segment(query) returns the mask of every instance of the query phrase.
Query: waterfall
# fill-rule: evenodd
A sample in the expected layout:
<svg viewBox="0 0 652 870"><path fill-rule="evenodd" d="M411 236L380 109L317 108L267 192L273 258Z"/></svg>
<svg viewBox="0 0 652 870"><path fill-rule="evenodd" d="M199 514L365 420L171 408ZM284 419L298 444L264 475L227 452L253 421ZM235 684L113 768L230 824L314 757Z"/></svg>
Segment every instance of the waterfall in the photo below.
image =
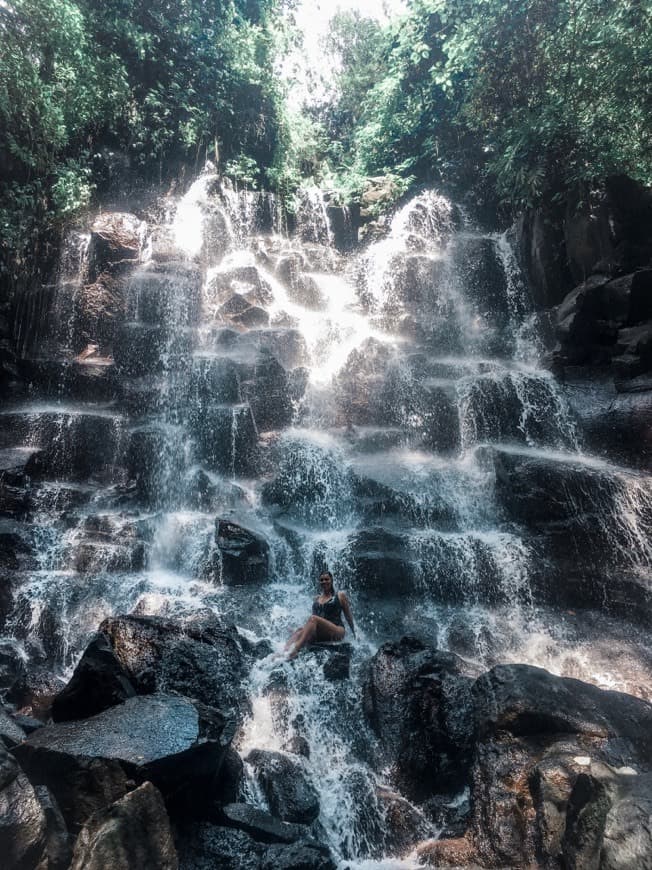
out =
<svg viewBox="0 0 652 870"><path fill-rule="evenodd" d="M5 630L27 661L46 662L59 676L67 675L102 617L122 611L175 616L206 607L233 620L248 637L280 649L291 630L306 620L317 573L327 566L351 598L359 629L348 680L330 682L308 653L290 664L262 658L249 677L251 711L236 739L243 758L252 748L291 752L291 740L301 738L311 753L304 769L320 798L320 823L335 854L349 867L414 867L411 848L440 829L431 813L409 802L412 844L398 853L388 838L385 803L390 774L376 764L375 741L360 701L365 664L381 642L406 632L461 654L474 667L522 660L605 685L637 689L644 666L617 632L617 614L604 616L601 626L621 659L561 625L553 578L597 591L591 605L608 604L613 578L641 574L651 559L652 487L649 476L586 454L560 385L542 365L533 309L508 238L474 226L438 192L423 192L397 210L386 238L345 255L337 249L325 194L315 188L299 192L293 234L274 195L238 190L209 171L168 207L168 219L145 228L132 261L110 288L89 277L89 236L74 236L59 277L41 354L23 361L33 376L30 394L0 413L3 456L19 456L30 480L28 518L24 531L39 557L25 563ZM232 584L216 536L216 518L225 518L263 536L269 546L271 575L265 584ZM246 799L265 805L250 772ZM543 497L551 500L551 519L540 511ZM84 348L97 333L96 348L84 358Z"/></svg>

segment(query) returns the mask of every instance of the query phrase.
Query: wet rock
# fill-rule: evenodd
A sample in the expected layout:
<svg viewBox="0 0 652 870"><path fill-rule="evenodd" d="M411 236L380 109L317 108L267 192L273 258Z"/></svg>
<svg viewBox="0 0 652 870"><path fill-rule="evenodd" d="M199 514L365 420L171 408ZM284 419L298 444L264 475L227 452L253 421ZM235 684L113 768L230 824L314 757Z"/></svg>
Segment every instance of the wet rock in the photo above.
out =
<svg viewBox="0 0 652 870"><path fill-rule="evenodd" d="M499 665L480 677L473 686L473 693L477 732L479 737L505 731L517 736L539 734L581 734L608 745L611 738L617 738L626 749L629 764L634 759L641 763L652 764L652 705L627 694L603 690L578 680L554 676L543 669L525 665Z"/></svg>
<svg viewBox="0 0 652 870"><path fill-rule="evenodd" d="M256 777L268 801L273 814L284 821L310 825L319 815L319 800L301 765L288 756L280 753L263 750L252 750L246 759L254 769Z"/></svg>
<svg viewBox="0 0 652 870"><path fill-rule="evenodd" d="M46 845L46 821L44 812L34 789L16 761L4 748L0 745L0 852L4 866L17 870L31 870L37 866L42 859Z"/></svg>
<svg viewBox="0 0 652 870"><path fill-rule="evenodd" d="M252 476L256 474L258 463L258 433L251 408L248 403L231 405L210 403L200 407L192 416L192 428L202 455L211 468L233 475Z"/></svg>
<svg viewBox="0 0 652 870"><path fill-rule="evenodd" d="M472 806L475 840L479 851L489 866L506 867L518 867L535 866L536 833L534 822L536 813L528 782L532 763L529 746L512 737L507 737L500 741L486 740L477 746L473 769Z"/></svg>
<svg viewBox="0 0 652 870"><path fill-rule="evenodd" d="M193 360L193 365L191 373L191 392L193 399L200 405L217 401L227 403L236 403L242 401L242 396L240 390L240 378L239 369L236 363L227 357L200 357Z"/></svg>
<svg viewBox="0 0 652 870"><path fill-rule="evenodd" d="M405 544L405 538L381 528L374 528L358 532L350 539L347 556L355 578L357 587L380 597L390 594L413 591L415 570Z"/></svg>
<svg viewBox="0 0 652 870"><path fill-rule="evenodd" d="M337 652L329 656L323 667L323 672L326 679L332 681L336 681L349 678L350 674L350 656L343 652Z"/></svg>
<svg viewBox="0 0 652 870"><path fill-rule="evenodd" d="M268 581L269 561L269 546L266 540L260 535L233 522L221 519L216 519L216 542L221 554L223 570L223 581L228 584L241 585L251 583L260 583Z"/></svg>
<svg viewBox="0 0 652 870"><path fill-rule="evenodd" d="M74 569L82 573L115 572L136 572L144 569L147 561L149 540L152 536L148 523L140 523L123 516L119 517L108 515L93 515L86 518L79 526L70 544L70 561Z"/></svg>
<svg viewBox="0 0 652 870"><path fill-rule="evenodd" d="M54 722L85 719L135 696L136 692L127 675L114 653L108 635L104 633L99 633L88 646L76 667L73 676L63 691L55 697L52 707L52 717Z"/></svg>
<svg viewBox="0 0 652 870"><path fill-rule="evenodd" d="M190 805L202 806L217 774L225 750L225 721L218 711L203 707L199 709L186 699L178 696L156 694L130 699L86 720L53 724L40 729L13 751L33 783L47 786L54 795L71 830L78 830L93 813L120 799L127 791L129 780L154 782L171 804L182 809Z"/></svg>
<svg viewBox="0 0 652 870"><path fill-rule="evenodd" d="M180 830L177 839L180 870L237 870L260 870L261 858L265 848L243 831L227 827L222 827L206 822L184 825Z"/></svg>
<svg viewBox="0 0 652 870"><path fill-rule="evenodd" d="M462 674L461 662L455 655L438 651L411 637L404 637L398 642L384 644L372 659L367 680L364 687L364 710L381 742L384 762L392 767L394 778L401 791L412 799L425 800L434 793L458 793L467 781L471 760L473 728L473 712L471 696L471 680Z"/></svg>
<svg viewBox="0 0 652 870"><path fill-rule="evenodd" d="M243 378L241 385L243 398L250 404L258 432L281 429L291 423L294 412L291 384L286 371L276 359L269 354L262 353L251 373L251 377Z"/></svg>
<svg viewBox="0 0 652 870"><path fill-rule="evenodd" d="M144 223L133 214L116 212L107 212L97 217L91 228L91 235L87 254L91 279L95 281L95 276L106 270L114 272L121 269L135 265L138 259L144 228Z"/></svg>
<svg viewBox="0 0 652 870"><path fill-rule="evenodd" d="M97 812L88 820L80 832L76 841L70 870L132 870L137 867L143 870L178 870L178 861L168 817L161 795L150 782L145 783L108 807Z"/></svg>
<svg viewBox="0 0 652 870"><path fill-rule="evenodd" d="M420 811L399 794L385 787L379 787L377 792L379 803L382 808L384 824L385 853L398 856L405 855L413 850L415 843L424 839L432 833L432 826Z"/></svg>
<svg viewBox="0 0 652 870"><path fill-rule="evenodd" d="M124 320L126 312L126 297L124 281L106 272L101 272L93 283L82 285L77 303L78 315L75 333L75 350L80 351L90 342L98 343L101 348L111 347L115 338L119 323Z"/></svg>
<svg viewBox="0 0 652 870"><path fill-rule="evenodd" d="M270 305L273 300L272 290L268 282L264 279L257 266L241 266L227 269L220 269L212 274L205 289L205 294L213 304L222 305L235 294L240 295L251 305L264 307Z"/></svg>
<svg viewBox="0 0 652 870"><path fill-rule="evenodd" d="M16 721L0 703L0 744L3 744L6 748L10 748L22 742L27 736L25 730L21 727L20 723Z"/></svg>
<svg viewBox="0 0 652 870"><path fill-rule="evenodd" d="M264 309L256 305L252 305L245 296L239 293L234 293L225 303L220 306L217 313L222 322L246 328L264 327L269 325L269 315Z"/></svg>
<svg viewBox="0 0 652 870"><path fill-rule="evenodd" d="M244 765L240 754L230 746L226 749L220 769L218 780L215 784L213 795L214 803L221 805L229 804L237 802L241 791L244 775Z"/></svg>
<svg viewBox="0 0 652 870"><path fill-rule="evenodd" d="M137 322L130 322L121 325L116 332L113 344L113 352L116 365L122 373L136 377L150 374L159 371L163 364L162 355L166 347L168 336L164 327L160 325L145 324Z"/></svg>
<svg viewBox="0 0 652 870"><path fill-rule="evenodd" d="M281 439L277 449L275 459L276 478L263 485L262 494L264 504L276 506L282 513L320 527L335 528L340 527L351 510L351 496L349 475L336 454L316 444L291 437Z"/></svg>
<svg viewBox="0 0 652 870"><path fill-rule="evenodd" d="M46 851L48 863L48 870L68 870L72 857L72 842L62 815L58 806L53 796L45 786L36 786L35 791L44 813L46 825Z"/></svg>
<svg viewBox="0 0 652 870"><path fill-rule="evenodd" d="M108 635L115 655L138 694L156 691L177 692L201 703L225 711L239 711L245 702L246 694L243 684L247 671L248 662L235 627L221 622L219 618L200 611L196 616L180 622L150 616L123 616L105 620L99 628Z"/></svg>
<svg viewBox="0 0 652 870"><path fill-rule="evenodd" d="M287 287L288 296L291 300L307 309L320 310L326 307L326 299L318 283L312 275L298 271L292 275Z"/></svg>
<svg viewBox="0 0 652 870"><path fill-rule="evenodd" d="M17 686L25 676L25 660L23 655L15 642L8 640L4 640L0 642L0 691L9 692Z"/></svg>
<svg viewBox="0 0 652 870"><path fill-rule="evenodd" d="M607 841L605 833L611 817L613 836L622 836L623 852L641 850L641 838L628 821L650 802L649 773L641 774L642 786L631 799L630 784L638 778L633 771L648 771L652 762L650 732L651 705L631 696L602 690L573 679L556 677L541 669L523 665L503 665L481 676L473 687L477 742L473 765L472 818L473 839L487 866L510 867L534 866L543 859L545 866L598 867ZM617 808L622 799L622 813Z"/></svg>
<svg viewBox="0 0 652 870"><path fill-rule="evenodd" d="M648 773L643 775L630 775L621 777L615 792L611 797L611 804L606 817L600 855L600 870L625 870L635 867L645 870L652 868L652 833L650 829L649 820L652 815L652 775Z"/></svg>
<svg viewBox="0 0 652 870"><path fill-rule="evenodd" d="M269 813L245 803L232 803L222 807L222 814L226 824L245 832L258 842L267 843L293 843L299 840L309 838L310 830L304 825L282 821Z"/></svg>
<svg viewBox="0 0 652 870"><path fill-rule="evenodd" d="M289 845L276 844L268 847L264 854L262 862L262 870L335 870L335 864L328 849L324 846L314 843L304 843L300 842Z"/></svg>

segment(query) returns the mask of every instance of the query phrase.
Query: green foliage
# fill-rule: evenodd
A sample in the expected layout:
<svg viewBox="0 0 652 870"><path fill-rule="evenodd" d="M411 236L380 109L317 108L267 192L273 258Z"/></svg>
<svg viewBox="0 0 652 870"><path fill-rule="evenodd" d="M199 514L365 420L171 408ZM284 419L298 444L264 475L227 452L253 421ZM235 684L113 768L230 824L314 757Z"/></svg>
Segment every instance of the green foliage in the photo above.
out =
<svg viewBox="0 0 652 870"><path fill-rule="evenodd" d="M164 170L183 161L197 163L208 155L220 160L240 183L252 185L260 181L259 167L273 166L280 143L284 95L273 69L285 31L278 25L282 0L175 0L169 4L151 0L10 0L0 5L0 221L2 229L0 274L19 276L29 258L35 235L46 234L89 202L95 187L103 181L103 153L109 150L126 155L132 181L159 178Z"/></svg>
<svg viewBox="0 0 652 870"><path fill-rule="evenodd" d="M575 186L591 182L622 171L645 183L652 181L652 2L646 0L435 0L412 0L406 14L371 40L372 55L362 61L344 45L341 49L340 103L324 111L345 127L340 164L355 177L391 171L423 181L443 181L463 188L489 181L501 198L512 207L535 204ZM361 33L372 25L349 19L348 27ZM336 37L342 34L342 21L336 25ZM348 107L358 106L355 116Z"/></svg>

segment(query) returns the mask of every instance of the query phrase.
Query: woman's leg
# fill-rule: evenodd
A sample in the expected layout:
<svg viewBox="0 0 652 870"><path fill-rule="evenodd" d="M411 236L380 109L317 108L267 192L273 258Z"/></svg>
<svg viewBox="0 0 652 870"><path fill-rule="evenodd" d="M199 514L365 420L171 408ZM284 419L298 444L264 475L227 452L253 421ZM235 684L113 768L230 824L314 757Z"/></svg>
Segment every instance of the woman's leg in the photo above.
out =
<svg viewBox="0 0 652 870"><path fill-rule="evenodd" d="M346 631L342 626L338 626L321 617L312 615L308 620L302 630L300 635L295 642L294 649L289 658L294 658L303 646L313 641L331 641L342 640Z"/></svg>
<svg viewBox="0 0 652 870"><path fill-rule="evenodd" d="M285 650L289 649L292 644L295 643L298 638L304 630L305 626L301 626L300 628L294 631L286 643L284 648Z"/></svg>

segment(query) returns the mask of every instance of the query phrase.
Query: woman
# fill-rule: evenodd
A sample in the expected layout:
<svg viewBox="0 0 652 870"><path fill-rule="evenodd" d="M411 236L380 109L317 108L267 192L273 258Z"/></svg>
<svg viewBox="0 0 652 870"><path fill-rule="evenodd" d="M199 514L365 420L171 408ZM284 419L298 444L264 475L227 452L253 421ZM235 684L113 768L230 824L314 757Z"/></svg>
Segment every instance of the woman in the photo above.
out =
<svg viewBox="0 0 652 870"><path fill-rule="evenodd" d="M303 626L295 631L289 639L285 647L286 651L294 647L288 658L295 658L302 647L314 641L323 642L341 641L344 637L345 629L342 619L343 612L355 638L355 629L348 598L343 591L335 593L332 574L328 571L324 571L319 576L320 594L313 600L312 615Z"/></svg>

